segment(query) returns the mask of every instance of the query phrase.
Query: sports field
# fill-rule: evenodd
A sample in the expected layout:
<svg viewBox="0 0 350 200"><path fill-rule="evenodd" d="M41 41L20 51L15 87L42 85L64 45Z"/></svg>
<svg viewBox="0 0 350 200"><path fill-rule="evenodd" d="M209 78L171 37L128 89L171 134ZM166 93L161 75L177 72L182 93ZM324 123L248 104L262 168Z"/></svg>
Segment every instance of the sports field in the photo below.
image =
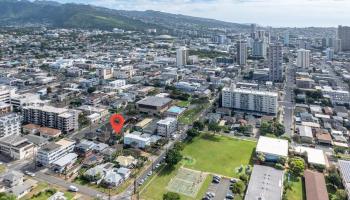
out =
<svg viewBox="0 0 350 200"><path fill-rule="evenodd" d="M187 190L182 187L184 181L190 180L188 179L195 174L191 173L187 178L182 172L178 173L178 172L181 167L203 172L203 174L207 174L206 172L223 175L231 177L238 177L237 170L241 165L251 164L251 160L256 144L256 142L235 139L217 135L207 134L203 134L196 138L191 142L186 144L182 153L184 157L182 161L173 169L164 168L160 173L151 180L141 193L141 199L154 200L162 200L162 195L168 191L177 191L180 195L182 200L190 200L201 199L204 195L212 180L211 175L208 175L205 179L195 197L189 193L195 194L193 193L197 189ZM180 182L175 179L181 179Z"/></svg>
<svg viewBox="0 0 350 200"><path fill-rule="evenodd" d="M213 173L231 177L238 176L235 170L242 165L246 165L251 164L251 160L256 146L256 142L236 139L231 138L223 136L208 134L203 134L199 137L194 139L192 142L185 146L185 148L182 153L186 161L184 167L200 171Z"/></svg>

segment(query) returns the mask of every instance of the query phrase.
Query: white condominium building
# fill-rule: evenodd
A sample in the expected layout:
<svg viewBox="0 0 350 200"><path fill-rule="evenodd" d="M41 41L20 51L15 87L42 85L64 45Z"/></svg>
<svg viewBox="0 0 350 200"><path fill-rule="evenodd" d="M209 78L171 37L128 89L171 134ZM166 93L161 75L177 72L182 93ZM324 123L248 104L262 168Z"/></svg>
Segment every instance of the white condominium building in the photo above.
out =
<svg viewBox="0 0 350 200"><path fill-rule="evenodd" d="M36 159L36 163L38 163L44 166L49 167L52 163L61 158L69 153L73 152L75 146L75 142L67 139L62 139L57 142L54 143L54 142L47 144L39 149L37 153Z"/></svg>
<svg viewBox="0 0 350 200"><path fill-rule="evenodd" d="M245 89L230 87L232 88L226 87L222 89L222 106L228 108L232 108L241 110L245 110L254 112L270 114L277 114L278 110L278 94L275 92L261 91L257 90Z"/></svg>
<svg viewBox="0 0 350 200"><path fill-rule="evenodd" d="M55 128L61 130L63 133L67 133L75 131L79 129L78 118L79 112L75 110L68 109L62 108L58 108L50 106L27 106L29 107L24 107L22 111L23 118L23 122L26 123L31 123L51 128Z"/></svg>
<svg viewBox="0 0 350 200"><path fill-rule="evenodd" d="M302 68L306 68L310 67L310 50L300 49L297 52L297 66Z"/></svg>
<svg viewBox="0 0 350 200"><path fill-rule="evenodd" d="M21 131L21 116L14 113L10 113L2 116L0 116L0 137L4 137L12 135L20 135Z"/></svg>
<svg viewBox="0 0 350 200"><path fill-rule="evenodd" d="M182 66L187 65L188 57L188 51L186 47L179 47L176 51L176 63L177 67L181 67Z"/></svg>
<svg viewBox="0 0 350 200"><path fill-rule="evenodd" d="M166 137L170 137L175 131L176 133L177 127L177 120L176 118L168 117L166 118L161 120L157 122L157 129L158 135Z"/></svg>

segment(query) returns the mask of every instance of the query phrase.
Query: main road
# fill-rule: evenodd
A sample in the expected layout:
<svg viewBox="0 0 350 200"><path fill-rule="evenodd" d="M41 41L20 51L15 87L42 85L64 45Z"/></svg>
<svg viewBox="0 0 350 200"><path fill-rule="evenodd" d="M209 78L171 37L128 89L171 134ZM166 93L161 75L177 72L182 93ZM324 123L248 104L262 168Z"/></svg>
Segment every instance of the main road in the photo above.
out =
<svg viewBox="0 0 350 200"><path fill-rule="evenodd" d="M289 137L293 136L294 129L293 124L294 124L293 120L294 112L294 98L295 78L295 69L289 62L286 68L285 78L286 78L284 89L285 93L284 97L284 101L282 103L284 109L283 110L283 121L285 129L285 135Z"/></svg>

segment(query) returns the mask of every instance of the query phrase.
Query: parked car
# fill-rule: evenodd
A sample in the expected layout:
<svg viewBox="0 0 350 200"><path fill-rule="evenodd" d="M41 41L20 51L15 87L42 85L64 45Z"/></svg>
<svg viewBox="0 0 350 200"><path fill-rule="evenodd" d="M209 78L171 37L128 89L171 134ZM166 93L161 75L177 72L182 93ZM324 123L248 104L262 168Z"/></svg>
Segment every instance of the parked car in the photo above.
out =
<svg viewBox="0 0 350 200"><path fill-rule="evenodd" d="M30 171L25 171L24 173L29 176L34 177L35 177L35 173L29 172Z"/></svg>
<svg viewBox="0 0 350 200"><path fill-rule="evenodd" d="M68 189L69 191L74 192L78 192L79 189L75 186L71 185L70 185Z"/></svg>

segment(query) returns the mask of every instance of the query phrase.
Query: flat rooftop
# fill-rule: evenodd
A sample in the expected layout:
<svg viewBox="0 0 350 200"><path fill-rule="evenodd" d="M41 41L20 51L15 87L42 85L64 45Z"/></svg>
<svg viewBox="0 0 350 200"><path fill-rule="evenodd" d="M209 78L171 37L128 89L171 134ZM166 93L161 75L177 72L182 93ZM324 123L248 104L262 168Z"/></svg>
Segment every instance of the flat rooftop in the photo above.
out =
<svg viewBox="0 0 350 200"><path fill-rule="evenodd" d="M268 137L260 136L256 149L257 152L265 153L279 156L287 157L288 155L288 141L283 139L272 138Z"/></svg>
<svg viewBox="0 0 350 200"><path fill-rule="evenodd" d="M151 106L160 107L165 105L171 102L172 100L173 99L163 97L151 96L149 97L147 97L137 102L137 104L139 104Z"/></svg>
<svg viewBox="0 0 350 200"><path fill-rule="evenodd" d="M245 199L246 200L281 200L282 197L283 187L284 171L276 169L271 167L259 165L254 165L253 169L246 194Z"/></svg>

